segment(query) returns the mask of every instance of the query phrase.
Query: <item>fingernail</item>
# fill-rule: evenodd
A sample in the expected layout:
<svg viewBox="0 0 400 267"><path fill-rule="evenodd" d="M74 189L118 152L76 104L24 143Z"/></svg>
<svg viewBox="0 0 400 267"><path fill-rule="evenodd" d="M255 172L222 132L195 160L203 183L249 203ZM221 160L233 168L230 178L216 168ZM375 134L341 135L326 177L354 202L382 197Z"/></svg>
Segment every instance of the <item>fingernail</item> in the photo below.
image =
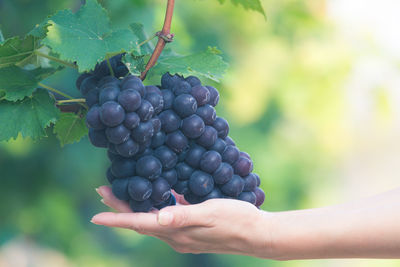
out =
<svg viewBox="0 0 400 267"><path fill-rule="evenodd" d="M173 214L169 212L161 211L160 213L159 211L158 219L158 223L161 225L166 226L170 224L172 222L173 218Z"/></svg>

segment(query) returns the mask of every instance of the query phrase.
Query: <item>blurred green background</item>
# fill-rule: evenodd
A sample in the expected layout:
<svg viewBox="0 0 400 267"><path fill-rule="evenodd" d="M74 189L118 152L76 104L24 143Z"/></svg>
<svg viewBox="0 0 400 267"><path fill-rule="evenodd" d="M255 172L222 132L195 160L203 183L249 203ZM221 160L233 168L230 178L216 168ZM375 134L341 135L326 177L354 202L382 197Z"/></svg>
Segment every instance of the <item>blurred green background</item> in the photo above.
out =
<svg viewBox="0 0 400 267"><path fill-rule="evenodd" d="M176 37L171 46L180 53L202 50L209 45L219 47L231 65L222 83L215 86L222 92L217 114L227 118L231 126L231 134L240 148L251 155L255 164L255 170L262 178L262 187L268 196L262 208L271 211L308 208L330 205L373 194L398 186L400 169L400 72L400 40L392 27L400 22L395 11L400 9L399 1L289 0L262 0L268 19L259 14L244 10L229 3L221 5L215 0L177 0L172 30ZM397 261L361 260L337 260L278 262L241 256L223 255L184 255L177 253L157 239L138 235L129 231L110 229L93 225L89 221L94 214L108 209L100 203L94 188L106 183L105 172L108 165L105 150L94 148L85 137L81 142L61 148L49 129L49 137L39 142L19 138L15 141L0 144L0 266L59 266L193 266L400 266ZM6 38L16 35L22 36L48 15L64 8L80 9L81 0L0 0L0 28ZM103 0L102 3L109 11L115 27L137 21L143 23L148 33L156 32L162 25L166 0ZM75 71L66 70L46 82L73 95L80 96L74 85Z"/></svg>

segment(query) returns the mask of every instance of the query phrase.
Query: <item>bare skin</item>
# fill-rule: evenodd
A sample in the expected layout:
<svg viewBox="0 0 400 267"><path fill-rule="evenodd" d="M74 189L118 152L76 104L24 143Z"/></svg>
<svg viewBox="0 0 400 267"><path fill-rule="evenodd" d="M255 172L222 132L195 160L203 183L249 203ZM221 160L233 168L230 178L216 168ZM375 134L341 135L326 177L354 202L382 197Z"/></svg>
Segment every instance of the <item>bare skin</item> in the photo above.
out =
<svg viewBox="0 0 400 267"><path fill-rule="evenodd" d="M260 210L248 203L240 201L224 199L214 199L195 205L182 205L167 207L161 210L148 213L132 213L127 203L119 200L114 197L109 187L103 186L96 190L103 198L104 203L118 212L106 212L98 214L91 219L94 224L131 229L139 233L156 237L167 243L178 252L185 253L210 253L239 254L278 260L335 258L400 258L400 188L379 195L354 202L335 206L314 209L280 212L268 212ZM177 194L178 203L188 204Z"/></svg>

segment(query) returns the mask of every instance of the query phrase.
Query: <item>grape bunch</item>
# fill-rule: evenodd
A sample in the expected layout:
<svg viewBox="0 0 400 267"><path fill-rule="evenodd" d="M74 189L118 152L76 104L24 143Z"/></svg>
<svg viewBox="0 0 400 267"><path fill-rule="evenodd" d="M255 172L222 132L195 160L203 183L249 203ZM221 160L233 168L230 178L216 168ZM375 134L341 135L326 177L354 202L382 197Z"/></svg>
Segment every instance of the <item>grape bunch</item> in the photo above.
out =
<svg viewBox="0 0 400 267"><path fill-rule="evenodd" d="M103 62L97 65L93 72L82 74L77 80L76 85L85 97L89 110L86 118L89 129L89 138L92 144L97 147L107 148L107 154L111 162L106 175L115 196L121 200L128 201L133 212L147 212L154 208L159 209L169 205L176 205L171 189L184 196L189 203L194 204L215 198L230 198L246 201L258 207L264 202L265 194L260 187L260 177L253 172L253 162L248 154L238 149L232 139L228 136L229 126L226 120L216 115L215 107L219 101L219 92L213 86L203 86L198 78L193 76L184 77L167 73L162 76L161 86L145 86L139 78L130 74L121 60L121 55L110 59L110 64Z"/></svg>

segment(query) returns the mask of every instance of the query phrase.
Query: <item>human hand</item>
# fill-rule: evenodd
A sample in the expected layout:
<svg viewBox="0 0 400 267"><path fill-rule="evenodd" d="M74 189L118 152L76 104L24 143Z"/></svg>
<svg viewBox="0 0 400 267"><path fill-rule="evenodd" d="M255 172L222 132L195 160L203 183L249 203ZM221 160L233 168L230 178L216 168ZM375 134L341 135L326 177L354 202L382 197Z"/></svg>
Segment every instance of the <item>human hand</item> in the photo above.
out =
<svg viewBox="0 0 400 267"><path fill-rule="evenodd" d="M119 213L106 212L98 214L91 219L94 224L131 229L139 233L156 237L164 241L177 251L181 253L212 253L239 254L273 258L273 253L271 247L271 229L269 225L270 214L260 210L246 202L236 200L220 199L214 199L195 205L186 205L170 206L158 211L147 213L132 213L127 203L114 197L110 188L102 185L97 191L103 198L103 203L119 212ZM177 199L180 204L185 202L181 196L177 195Z"/></svg>

